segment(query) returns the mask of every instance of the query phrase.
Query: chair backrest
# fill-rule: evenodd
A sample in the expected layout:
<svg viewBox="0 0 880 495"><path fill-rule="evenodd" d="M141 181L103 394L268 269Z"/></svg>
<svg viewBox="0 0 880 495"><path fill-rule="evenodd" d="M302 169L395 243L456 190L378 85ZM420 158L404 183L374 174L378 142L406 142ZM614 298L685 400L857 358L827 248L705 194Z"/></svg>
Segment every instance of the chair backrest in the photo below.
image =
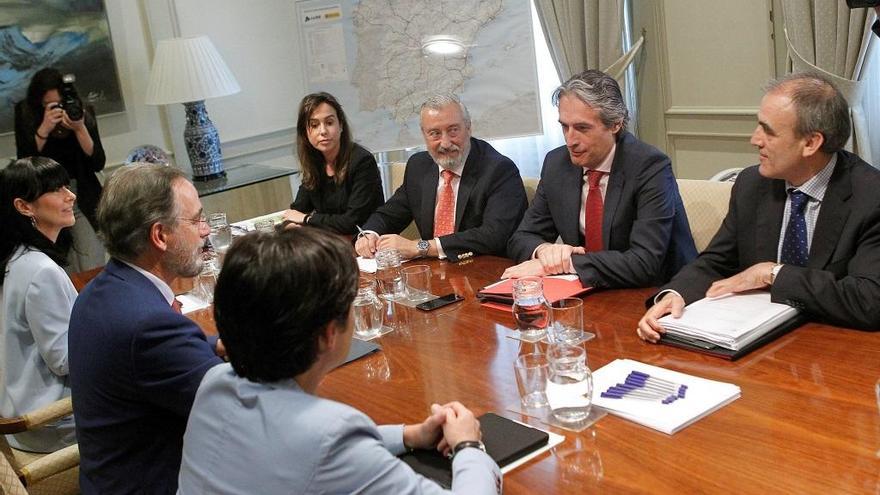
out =
<svg viewBox="0 0 880 495"><path fill-rule="evenodd" d="M540 179L538 178L527 177L523 177L523 181L527 198L529 204L530 206L535 195L538 184Z"/></svg>
<svg viewBox="0 0 880 495"><path fill-rule="evenodd" d="M402 162L394 162L389 165L391 188L391 194L393 194L403 183L406 164ZM418 230L414 222L412 222L399 234L403 237L412 240L419 239L420 237Z"/></svg>
<svg viewBox="0 0 880 495"><path fill-rule="evenodd" d="M0 495L28 495L18 476L5 455L0 455Z"/></svg>
<svg viewBox="0 0 880 495"><path fill-rule="evenodd" d="M732 182L719 182L704 180L698 180L678 179L677 182L687 215L692 235L698 252L703 251L707 246L716 233L728 211Z"/></svg>

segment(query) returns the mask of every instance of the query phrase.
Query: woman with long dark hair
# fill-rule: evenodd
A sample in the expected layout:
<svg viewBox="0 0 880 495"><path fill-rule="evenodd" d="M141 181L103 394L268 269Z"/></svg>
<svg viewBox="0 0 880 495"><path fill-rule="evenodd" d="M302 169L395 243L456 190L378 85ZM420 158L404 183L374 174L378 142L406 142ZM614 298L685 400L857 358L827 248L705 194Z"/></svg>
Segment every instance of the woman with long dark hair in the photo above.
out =
<svg viewBox="0 0 880 495"><path fill-rule="evenodd" d="M381 180L376 161L370 152L353 141L345 114L337 99L328 93L320 92L305 96L300 105L297 126L297 153L301 168L302 183L294 201L285 213L285 218L298 225L309 225L319 227L341 234L350 235L358 232L357 226L365 221L384 201Z"/></svg>
<svg viewBox="0 0 880 495"><path fill-rule="evenodd" d="M62 102L63 75L55 68L46 68L39 71L33 76L29 85L26 98L15 106L15 132L17 157L43 156L51 158L63 166L71 180L70 188L79 198L75 212L78 220L72 231L74 243L70 258L70 270L74 272L87 270L105 264L105 252L95 233L96 218L95 213L101 192L101 186L95 174L103 169L106 161L93 108L82 104L82 116L75 120L76 114L68 114Z"/></svg>
<svg viewBox="0 0 880 495"><path fill-rule="evenodd" d="M0 313L0 416L7 417L21 416L70 395L68 380L67 332L70 314L77 292L63 268L70 239L66 228L75 224L74 203L77 196L68 189L69 178L64 168L48 157L18 159L0 172L0 268L2 275L2 303ZM9 443L16 449L37 452L51 452L75 442L73 418L69 417L39 429L8 436Z"/></svg>

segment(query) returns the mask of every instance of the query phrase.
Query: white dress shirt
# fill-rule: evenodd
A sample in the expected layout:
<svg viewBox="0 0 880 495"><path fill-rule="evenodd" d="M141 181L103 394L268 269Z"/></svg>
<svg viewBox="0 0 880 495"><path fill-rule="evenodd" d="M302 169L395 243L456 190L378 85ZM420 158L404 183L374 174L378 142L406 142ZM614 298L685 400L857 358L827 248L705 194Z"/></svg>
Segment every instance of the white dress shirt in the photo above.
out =
<svg viewBox="0 0 880 495"><path fill-rule="evenodd" d="M469 148L462 158L460 164L452 168L448 169L455 174L451 182L454 200L453 214L453 218L455 218L455 208L457 204L458 191L462 173L470 151ZM445 169L438 164L439 174L436 196L437 200L435 204L434 218L436 219L437 211L439 204L439 200L440 194L446 182L443 180L442 173ZM439 259L445 259L446 257L439 238L435 237L434 239L437 247Z"/></svg>

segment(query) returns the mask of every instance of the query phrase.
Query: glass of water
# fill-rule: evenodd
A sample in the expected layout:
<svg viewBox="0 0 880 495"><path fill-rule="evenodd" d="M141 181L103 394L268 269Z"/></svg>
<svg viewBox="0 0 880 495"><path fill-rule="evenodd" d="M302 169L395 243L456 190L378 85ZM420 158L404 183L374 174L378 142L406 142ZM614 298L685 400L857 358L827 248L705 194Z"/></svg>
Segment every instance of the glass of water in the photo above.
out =
<svg viewBox="0 0 880 495"><path fill-rule="evenodd" d="M533 342L542 339L546 334L548 324L550 320L550 306L545 299L543 289L543 280L539 277L525 277L516 280L513 285L513 314L522 339Z"/></svg>
<svg viewBox="0 0 880 495"><path fill-rule="evenodd" d="M583 321L583 301L578 298L565 298L555 302L551 305L552 335L552 342L574 345L582 342L584 336Z"/></svg>
<svg viewBox="0 0 880 495"><path fill-rule="evenodd" d="M592 401L592 375L586 363L586 353L583 347L560 344L550 345L547 354L549 365L549 375L546 390L547 398L554 418L563 423L576 423L587 419L589 415Z"/></svg>
<svg viewBox="0 0 880 495"><path fill-rule="evenodd" d="M357 294L353 303L353 308L355 328L355 335L362 340L369 340L379 335L382 329L383 315L383 304L376 294L374 287L366 285L362 285L358 290Z"/></svg>
<svg viewBox="0 0 880 495"><path fill-rule="evenodd" d="M208 215L208 222L210 229L209 239L212 246L216 252L220 253L225 252L231 242L232 237L231 228L228 223L226 213L222 212L218 212Z"/></svg>
<svg viewBox="0 0 880 495"><path fill-rule="evenodd" d="M398 250L394 249L384 249L378 251L375 256L377 267L376 276L379 286L379 293L385 298L391 300L396 300L406 298L406 292L403 278L401 270L401 256Z"/></svg>

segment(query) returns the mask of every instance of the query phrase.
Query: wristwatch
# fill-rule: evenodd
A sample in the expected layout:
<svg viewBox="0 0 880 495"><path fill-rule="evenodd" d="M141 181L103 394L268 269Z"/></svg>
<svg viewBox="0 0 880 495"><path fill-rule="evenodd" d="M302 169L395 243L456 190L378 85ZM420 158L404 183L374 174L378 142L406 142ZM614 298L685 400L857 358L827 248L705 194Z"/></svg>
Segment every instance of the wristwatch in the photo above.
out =
<svg viewBox="0 0 880 495"><path fill-rule="evenodd" d="M461 451L467 448L476 448L486 453L486 448L484 444L480 441L462 441L455 445L452 451L452 459Z"/></svg>
<svg viewBox="0 0 880 495"><path fill-rule="evenodd" d="M426 257L430 246L429 241L425 240L418 240L417 245L418 253L419 257Z"/></svg>

